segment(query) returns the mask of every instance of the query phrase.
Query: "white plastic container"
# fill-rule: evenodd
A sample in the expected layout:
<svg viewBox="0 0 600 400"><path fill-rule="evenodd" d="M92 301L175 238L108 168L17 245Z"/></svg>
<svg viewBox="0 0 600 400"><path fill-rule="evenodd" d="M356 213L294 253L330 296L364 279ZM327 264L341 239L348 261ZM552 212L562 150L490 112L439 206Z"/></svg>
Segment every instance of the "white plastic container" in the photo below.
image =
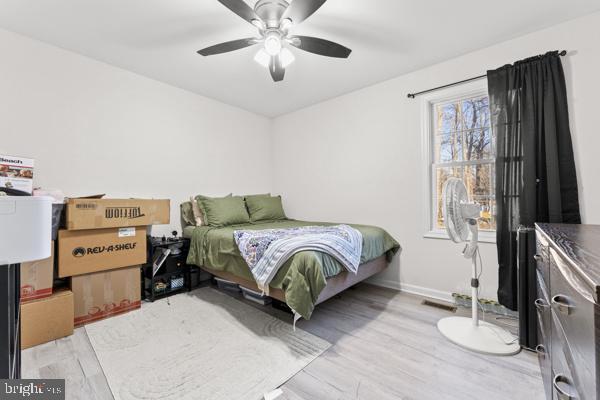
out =
<svg viewBox="0 0 600 400"><path fill-rule="evenodd" d="M271 303L272 299L269 297L259 292L254 291L244 287L240 287L242 291L244 299L245 298L246 299L262 305L267 305Z"/></svg>
<svg viewBox="0 0 600 400"><path fill-rule="evenodd" d="M5 265L38 260L50 257L51 251L52 205L52 199L48 197L16 196L0 196L0 265Z"/></svg>
<svg viewBox="0 0 600 400"><path fill-rule="evenodd" d="M219 289L232 292L236 292L238 293L240 292L240 288L238 284L227 280L216 277L215 276L215 280Z"/></svg>

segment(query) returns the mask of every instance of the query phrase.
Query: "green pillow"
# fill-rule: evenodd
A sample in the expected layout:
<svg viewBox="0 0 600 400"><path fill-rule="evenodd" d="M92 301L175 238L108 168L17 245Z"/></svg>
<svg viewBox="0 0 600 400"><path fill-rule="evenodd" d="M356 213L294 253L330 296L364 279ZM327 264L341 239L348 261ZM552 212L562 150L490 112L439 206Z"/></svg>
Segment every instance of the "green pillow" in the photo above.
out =
<svg viewBox="0 0 600 400"><path fill-rule="evenodd" d="M248 200L253 201L253 199L258 198L271 197L271 194L269 193L265 193L267 194L260 194L246 195L244 196L244 200L246 203L246 208L248 209L248 204ZM250 211L248 210L248 211L250 215Z"/></svg>
<svg viewBox="0 0 600 400"><path fill-rule="evenodd" d="M237 197L214 198L208 198L201 200L204 207L205 223L210 226L219 227L230 225L249 223L250 219L243 198L236 196Z"/></svg>
<svg viewBox="0 0 600 400"><path fill-rule="evenodd" d="M212 197L200 195L195 196L195 199L197 203L199 209L202 215L201 215L203 223L203 224L208 225L204 208L203 201L209 199L223 198L232 197L232 193L229 194L223 197Z"/></svg>
<svg viewBox="0 0 600 400"><path fill-rule="evenodd" d="M271 197L271 195L270 193L266 193L264 194L260 194L246 195L244 196L245 200L249 198L260 197Z"/></svg>
<svg viewBox="0 0 600 400"><path fill-rule="evenodd" d="M251 222L266 220L278 220L287 219L283 209L281 196L247 196L245 199Z"/></svg>

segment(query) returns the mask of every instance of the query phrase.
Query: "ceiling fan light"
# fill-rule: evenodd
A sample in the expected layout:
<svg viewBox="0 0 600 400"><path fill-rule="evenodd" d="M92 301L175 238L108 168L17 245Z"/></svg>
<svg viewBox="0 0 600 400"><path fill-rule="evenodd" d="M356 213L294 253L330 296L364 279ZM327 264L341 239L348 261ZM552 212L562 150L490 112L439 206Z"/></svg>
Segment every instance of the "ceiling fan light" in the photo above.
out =
<svg viewBox="0 0 600 400"><path fill-rule="evenodd" d="M257 63L266 68L268 68L270 64L271 57L264 49L260 49L256 55L255 55L254 59Z"/></svg>
<svg viewBox="0 0 600 400"><path fill-rule="evenodd" d="M281 51L280 56L281 64L283 68L286 68L295 61L295 57L292 52L288 49L284 47Z"/></svg>
<svg viewBox="0 0 600 400"><path fill-rule="evenodd" d="M272 33L272 34L267 35L264 42L264 48L267 53L271 56L275 56L279 54L282 48L281 38L276 33Z"/></svg>
<svg viewBox="0 0 600 400"><path fill-rule="evenodd" d="M281 21L279 29L282 31L286 31L290 29L293 24L292 20L288 18L286 18Z"/></svg>

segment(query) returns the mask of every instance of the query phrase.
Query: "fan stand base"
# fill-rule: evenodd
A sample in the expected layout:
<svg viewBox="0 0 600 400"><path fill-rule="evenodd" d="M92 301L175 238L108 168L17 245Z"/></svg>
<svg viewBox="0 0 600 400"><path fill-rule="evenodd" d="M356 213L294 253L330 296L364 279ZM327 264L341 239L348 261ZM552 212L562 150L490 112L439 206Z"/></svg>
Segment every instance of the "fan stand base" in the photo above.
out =
<svg viewBox="0 0 600 400"><path fill-rule="evenodd" d="M505 344L514 340L513 336L504 329L492 324L483 321L479 321L479 326L474 326L472 318L460 317L449 317L439 320L437 326L439 331L448 339L452 342L466 349L476 352L491 355L511 356L519 353L521 349L519 343Z"/></svg>

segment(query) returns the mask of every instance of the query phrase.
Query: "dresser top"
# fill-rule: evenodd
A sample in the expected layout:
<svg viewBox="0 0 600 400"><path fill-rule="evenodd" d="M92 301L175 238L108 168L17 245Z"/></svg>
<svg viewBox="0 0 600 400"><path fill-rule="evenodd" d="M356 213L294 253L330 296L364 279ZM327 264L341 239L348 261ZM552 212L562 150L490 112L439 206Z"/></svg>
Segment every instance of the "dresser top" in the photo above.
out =
<svg viewBox="0 0 600 400"><path fill-rule="evenodd" d="M596 289L600 287L600 225L557 224L537 223L537 229L543 233L551 243L553 247L575 267L589 284L596 287Z"/></svg>

